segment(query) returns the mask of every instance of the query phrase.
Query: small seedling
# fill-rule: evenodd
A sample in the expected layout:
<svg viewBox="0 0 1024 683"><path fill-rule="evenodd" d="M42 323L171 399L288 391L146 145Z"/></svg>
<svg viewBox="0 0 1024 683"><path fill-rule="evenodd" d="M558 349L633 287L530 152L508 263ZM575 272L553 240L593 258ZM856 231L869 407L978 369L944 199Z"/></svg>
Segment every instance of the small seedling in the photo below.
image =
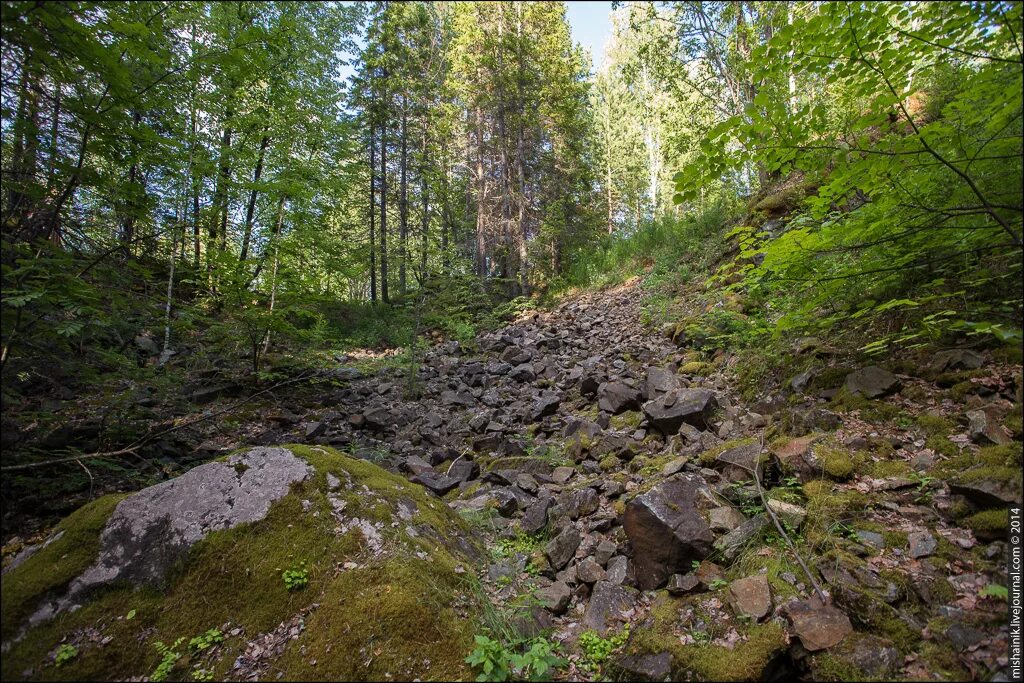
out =
<svg viewBox="0 0 1024 683"><path fill-rule="evenodd" d="M282 572L282 578L288 591L295 591L303 589L308 585L309 579L309 572L306 561L302 561L297 567L287 569Z"/></svg>
<svg viewBox="0 0 1024 683"><path fill-rule="evenodd" d="M987 584L980 592L981 597L989 597L1004 600L1008 600L1008 591L1007 587L997 584Z"/></svg>
<svg viewBox="0 0 1024 683"><path fill-rule="evenodd" d="M55 656L55 665L59 667L67 663L77 657L79 652L76 646L65 643L58 646Z"/></svg>
<svg viewBox="0 0 1024 683"><path fill-rule="evenodd" d="M189 650L195 652L200 652L208 649L219 643L223 642L224 638L223 634L219 629L211 628L202 634L191 639L189 643Z"/></svg>
<svg viewBox="0 0 1024 683"><path fill-rule="evenodd" d="M184 638L178 638L172 645L168 646L161 641L157 641L154 646L157 651L161 656L161 660L154 671L150 676L150 680L158 683L162 681L166 680L175 665L182 656L178 649L184 641Z"/></svg>

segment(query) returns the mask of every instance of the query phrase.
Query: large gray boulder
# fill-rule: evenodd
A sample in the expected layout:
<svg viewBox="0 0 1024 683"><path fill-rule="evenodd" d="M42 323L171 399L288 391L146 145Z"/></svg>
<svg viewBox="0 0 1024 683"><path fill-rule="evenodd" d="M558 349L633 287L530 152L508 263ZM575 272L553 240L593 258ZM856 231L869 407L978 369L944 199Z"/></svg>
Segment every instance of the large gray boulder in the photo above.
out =
<svg viewBox="0 0 1024 683"><path fill-rule="evenodd" d="M700 429L706 429L708 420L717 404L716 396L710 391L703 389L676 389L644 404L643 411L652 427L666 436L670 436L677 433L684 422Z"/></svg>
<svg viewBox="0 0 1024 683"><path fill-rule="evenodd" d="M859 394L870 399L883 397L899 391L902 387L902 383L894 374L876 366L868 366L851 373L847 376L844 385L848 392L852 394Z"/></svg>
<svg viewBox="0 0 1024 683"><path fill-rule="evenodd" d="M634 561L637 583L642 590L658 588L673 574L689 570L692 561L704 559L711 551L714 537L708 524L701 512L717 504L707 484L701 477L690 474L677 474L629 502L623 517L623 526L634 550Z"/></svg>
<svg viewBox="0 0 1024 683"><path fill-rule="evenodd" d="M78 592L93 586L126 579L136 584L160 585L168 569L193 545L214 531L231 528L265 518L272 503L288 494L292 485L312 475L312 467L285 448L258 447L230 456L226 461L209 463L195 468L177 478L145 489L119 502L101 535L101 549L95 564L84 572L72 585L71 592Z"/></svg>
<svg viewBox="0 0 1024 683"><path fill-rule="evenodd" d="M641 392L635 387L620 381L602 383L598 388L599 408L614 415L630 410L638 409L640 405Z"/></svg>

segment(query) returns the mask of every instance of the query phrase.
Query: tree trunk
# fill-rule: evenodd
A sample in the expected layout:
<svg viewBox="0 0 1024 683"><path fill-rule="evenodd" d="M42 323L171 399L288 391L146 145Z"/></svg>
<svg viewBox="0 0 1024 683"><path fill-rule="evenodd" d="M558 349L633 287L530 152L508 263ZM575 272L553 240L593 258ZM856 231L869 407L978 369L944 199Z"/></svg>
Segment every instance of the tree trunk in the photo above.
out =
<svg viewBox="0 0 1024 683"><path fill-rule="evenodd" d="M376 190L375 185L376 176L375 157L376 137L375 124L371 112L369 135L369 169L370 173L369 196L369 241L370 295L372 304L377 302L376 246L375 223L376 216L375 195Z"/></svg>
<svg viewBox="0 0 1024 683"><path fill-rule="evenodd" d="M258 193L257 185L260 181L263 168L266 151L268 147L270 138L267 133L268 127L265 123L261 140L258 159L254 170L253 181L254 186L251 190L245 217L243 237L240 255L240 261L245 261L248 255L249 247L253 224L255 207Z"/></svg>
<svg viewBox="0 0 1024 683"><path fill-rule="evenodd" d="M399 286L400 294L404 295L407 291L408 231L408 191L407 164L408 160L407 127L407 98L403 93L402 100L401 127L400 136L400 148L401 152L400 165L400 248L399 275Z"/></svg>
<svg viewBox="0 0 1024 683"><path fill-rule="evenodd" d="M381 268L381 296L384 303L390 303L388 287L387 217L387 127L386 122L387 116L386 97L386 91L382 101L384 105L381 120L380 176L381 185L380 204L380 234ZM383 72L383 79L387 78L386 68Z"/></svg>

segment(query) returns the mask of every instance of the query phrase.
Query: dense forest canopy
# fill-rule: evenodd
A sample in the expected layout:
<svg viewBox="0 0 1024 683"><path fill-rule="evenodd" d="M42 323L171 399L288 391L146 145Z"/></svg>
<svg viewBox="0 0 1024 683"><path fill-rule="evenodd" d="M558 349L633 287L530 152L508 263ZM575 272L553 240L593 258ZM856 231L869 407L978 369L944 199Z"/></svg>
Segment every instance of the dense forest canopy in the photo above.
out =
<svg viewBox="0 0 1024 683"><path fill-rule="evenodd" d="M858 272L875 273L870 302L895 305L909 286L923 299L961 298L955 291L991 285L992 278L950 286L948 279L970 262L1016 257L1020 244L1021 44L1019 3L620 3L613 13L614 33L599 71L572 41L562 3L57 3L7 2L3 22L3 108L4 368L24 336L48 327L69 342L102 337L118 326L118 291L106 291L100 271L135 269L165 281L171 328L178 322L174 285L244 321L253 348L307 296L388 303L423 288L432 275L476 275L515 295L570 280L594 265L594 245L633 234L652 221L689 215L790 182L792 193L812 194L799 227L764 249L755 288L814 289L768 318L799 325ZM983 322L1009 330L1005 312L992 311ZM348 54L355 74L342 81L339 66Z"/></svg>

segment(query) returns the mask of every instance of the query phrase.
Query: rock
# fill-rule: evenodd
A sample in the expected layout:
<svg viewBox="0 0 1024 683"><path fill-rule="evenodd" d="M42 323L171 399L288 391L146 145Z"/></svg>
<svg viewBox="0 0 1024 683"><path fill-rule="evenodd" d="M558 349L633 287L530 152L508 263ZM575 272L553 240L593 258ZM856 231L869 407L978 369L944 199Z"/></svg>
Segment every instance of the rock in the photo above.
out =
<svg viewBox="0 0 1024 683"><path fill-rule="evenodd" d="M195 404L202 405L213 401L219 398L238 396L242 388L239 385L231 383L232 384L223 384L196 389L189 394L189 401Z"/></svg>
<svg viewBox="0 0 1024 683"><path fill-rule="evenodd" d="M456 479L461 483L473 480L479 477L480 473L480 469L479 464L474 461L463 458L452 463L447 470L447 475Z"/></svg>
<svg viewBox="0 0 1024 683"><path fill-rule="evenodd" d="M736 558L749 541L757 535L763 527L770 523L764 514L760 514L747 520L738 527L714 542L714 549L718 551L724 559L731 561Z"/></svg>
<svg viewBox="0 0 1024 683"><path fill-rule="evenodd" d="M458 486L460 482L459 479L435 472L430 471L417 474L410 478L411 482L419 484L423 486L438 496L442 496Z"/></svg>
<svg viewBox="0 0 1024 683"><path fill-rule="evenodd" d="M830 648L837 645L852 632L852 626L847 616L837 608L824 605L814 597L787 605L786 614L796 635L805 649L812 652Z"/></svg>
<svg viewBox="0 0 1024 683"><path fill-rule="evenodd" d="M932 372L939 373L946 371L965 370L971 370L980 368L984 363L984 358L981 354L969 349L952 349L935 353L930 368Z"/></svg>
<svg viewBox="0 0 1024 683"><path fill-rule="evenodd" d="M598 405L601 410L616 415L626 411L638 409L641 395L639 390L621 381L603 382L599 387L597 392L599 401Z"/></svg>
<svg viewBox="0 0 1024 683"><path fill-rule="evenodd" d="M717 400L712 392L702 389L679 389L667 393L643 405L643 411L651 426L665 436L670 436L677 433L684 422L701 429L707 429L707 421L717 404Z"/></svg>
<svg viewBox="0 0 1024 683"><path fill-rule="evenodd" d="M767 577L761 573L734 581L729 586L729 600L735 612L739 615L746 616L758 621L767 616L772 609L771 592Z"/></svg>
<svg viewBox="0 0 1024 683"><path fill-rule="evenodd" d="M562 615L567 609L571 600L572 593L568 585L560 581L556 581L548 586L541 589L537 592L537 597L544 606L547 609L556 615Z"/></svg>
<svg viewBox="0 0 1024 683"><path fill-rule="evenodd" d="M998 507L1021 501L1021 489L1018 478L1004 478L996 476L984 476L984 468L976 470L968 470L960 477L949 482L951 492L965 496L973 503L981 507Z"/></svg>
<svg viewBox="0 0 1024 683"><path fill-rule="evenodd" d="M528 363L524 363L514 367L511 371L508 376L515 381L523 383L533 382L536 378L532 365Z"/></svg>
<svg viewBox="0 0 1024 683"><path fill-rule="evenodd" d="M812 445L821 439L821 435L811 435L794 438L772 448L771 452L777 460L781 469L785 472L790 472L794 474L803 482L810 481L818 476L819 469L816 462L810 452Z"/></svg>
<svg viewBox="0 0 1024 683"><path fill-rule="evenodd" d="M908 535L909 549L909 553L912 558L917 559L931 555L937 549L937 541L931 534L926 531L912 533Z"/></svg>
<svg viewBox="0 0 1024 683"><path fill-rule="evenodd" d="M859 394L871 399L883 397L899 391L902 387L901 381L893 374L876 366L868 366L850 373L847 377L843 386L852 394Z"/></svg>
<svg viewBox="0 0 1024 683"><path fill-rule="evenodd" d="M584 627L596 631L603 636L609 631L616 630L631 616L635 606L637 593L634 589L614 584L608 581L598 581L593 588L591 597L581 622Z"/></svg>
<svg viewBox="0 0 1024 683"><path fill-rule="evenodd" d="M716 583L725 580L725 573L721 566L706 560L701 562L692 575L698 580L700 586L706 590L711 590Z"/></svg>
<svg viewBox="0 0 1024 683"><path fill-rule="evenodd" d="M955 623L946 630L945 634L949 639L954 648L958 652L963 652L988 637L983 631L963 624Z"/></svg>
<svg viewBox="0 0 1024 683"><path fill-rule="evenodd" d="M157 356L160 352L160 347L153 337L148 335L139 335L134 338L134 343L137 349L147 356Z"/></svg>
<svg viewBox="0 0 1024 683"><path fill-rule="evenodd" d="M728 506L719 507L711 509L709 513L709 524L712 531L717 532L729 532L741 525L746 519L744 515L734 507Z"/></svg>
<svg viewBox="0 0 1024 683"><path fill-rule="evenodd" d="M673 574L670 578L666 587L668 592L673 595L681 595L693 592L700 586L700 581L694 574Z"/></svg>
<svg viewBox="0 0 1024 683"><path fill-rule="evenodd" d="M1010 435L984 410L979 409L967 411L965 415L969 422L969 434L975 443L983 445L1004 445L1012 442Z"/></svg>
<svg viewBox="0 0 1024 683"><path fill-rule="evenodd" d="M570 519L574 520L594 513L599 507L600 503L600 499L596 491L592 488L586 487L562 495L559 499Z"/></svg>
<svg viewBox="0 0 1024 683"><path fill-rule="evenodd" d="M322 435L327 431L328 425L327 421L319 421L317 422L310 422L303 425L305 433L305 437L308 439L316 438Z"/></svg>
<svg viewBox="0 0 1024 683"><path fill-rule="evenodd" d="M569 524L560 533L545 546L545 554L553 567L557 570L563 569L573 557L582 540L580 535L573 525Z"/></svg>
<svg viewBox="0 0 1024 683"><path fill-rule="evenodd" d="M432 466L425 460L418 456L409 456L404 459L401 466L402 469L409 472L414 475L417 475L429 472L433 472Z"/></svg>
<svg viewBox="0 0 1024 683"><path fill-rule="evenodd" d="M592 584L598 581L602 581L606 580L606 572L596 560L591 557L587 557L577 565L577 575L580 581L588 584Z"/></svg>
<svg viewBox="0 0 1024 683"><path fill-rule="evenodd" d="M812 368L795 375L790 381L789 385L793 392L800 394L804 393L816 373L816 369Z"/></svg>
<svg viewBox="0 0 1024 683"><path fill-rule="evenodd" d="M559 466L554 469L550 477L553 482L559 484L565 484L572 476L575 472L575 468L568 466Z"/></svg>
<svg viewBox="0 0 1024 683"><path fill-rule="evenodd" d="M548 510L553 505L553 500L549 497L541 498L525 509L523 516L520 522L522 530L528 534L536 534L542 531L546 527Z"/></svg>
<svg viewBox="0 0 1024 683"><path fill-rule="evenodd" d="M560 404L561 400L560 395L554 392L544 392L534 401L530 409L529 418L531 422L535 422L547 416L555 414Z"/></svg>
<svg viewBox="0 0 1024 683"><path fill-rule="evenodd" d="M638 584L644 590L658 588L673 574L689 568L691 561L703 559L709 554L714 538L710 528L699 512L713 505L713 496L705 481L697 475L677 474L632 500L627 506L623 518L623 526L634 550L634 562Z"/></svg>
<svg viewBox="0 0 1024 683"><path fill-rule="evenodd" d="M605 567L617 550L617 545L613 542L604 538L598 544L594 552L594 559L600 566Z"/></svg>
<svg viewBox="0 0 1024 683"><path fill-rule="evenodd" d="M805 509L797 505L779 500L775 499L768 499L767 506L783 524L788 526L795 530L799 529L806 517L807 513Z"/></svg>
<svg viewBox="0 0 1024 683"><path fill-rule="evenodd" d="M755 469L762 449L758 443L746 443L735 446L724 451L717 456L714 463L714 469L721 471L727 480L735 482L752 480Z"/></svg>
<svg viewBox="0 0 1024 683"><path fill-rule="evenodd" d="M611 558L608 562L606 572L608 581L617 585L632 585L635 581L634 573L627 557L619 555Z"/></svg>
<svg viewBox="0 0 1024 683"><path fill-rule="evenodd" d="M644 395L648 401L654 399L664 394L679 388L679 380L675 373L670 368L654 367L648 368L646 380L644 387Z"/></svg>
<svg viewBox="0 0 1024 683"><path fill-rule="evenodd" d="M212 532L261 520L266 516L272 503L288 494L292 484L307 479L313 469L287 449L258 447L231 456L224 462L212 462L195 468L175 479L149 487L119 502L103 530L97 560L71 584L68 592L70 597L96 586L122 580L138 585L162 586L166 572L187 554L188 549Z"/></svg>
<svg viewBox="0 0 1024 683"><path fill-rule="evenodd" d="M662 476L667 478L681 471L685 465L689 460L688 456L680 456L668 462L662 469Z"/></svg>
<svg viewBox="0 0 1024 683"><path fill-rule="evenodd" d="M857 537L861 542L878 550L883 550L885 547L884 537L879 533L870 531L860 530L857 533Z"/></svg>
<svg viewBox="0 0 1024 683"><path fill-rule="evenodd" d="M618 675L614 680L653 682L670 681L672 660L670 652L662 652L657 654L648 654L626 655L620 657L612 664L612 668Z"/></svg>
<svg viewBox="0 0 1024 683"><path fill-rule="evenodd" d="M589 374L587 375L583 375L579 383L579 391L582 396L594 396L598 391L602 381L602 378L596 375Z"/></svg>

